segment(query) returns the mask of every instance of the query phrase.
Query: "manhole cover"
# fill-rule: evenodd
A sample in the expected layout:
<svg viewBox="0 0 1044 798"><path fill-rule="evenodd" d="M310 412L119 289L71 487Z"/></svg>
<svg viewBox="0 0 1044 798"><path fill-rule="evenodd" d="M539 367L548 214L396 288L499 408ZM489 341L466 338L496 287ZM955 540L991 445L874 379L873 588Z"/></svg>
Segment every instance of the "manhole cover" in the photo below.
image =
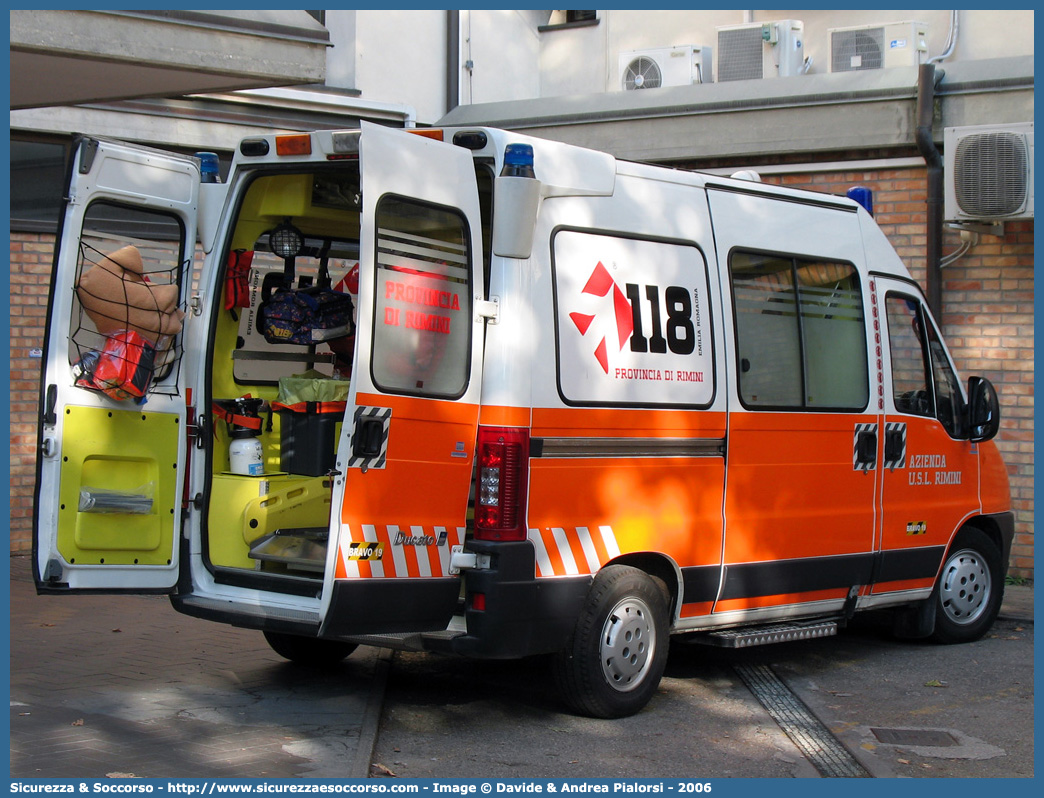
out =
<svg viewBox="0 0 1044 798"><path fill-rule="evenodd" d="M947 732L941 730L923 729L901 729L871 728L871 732L882 743L896 745L945 747L958 745L958 741Z"/></svg>

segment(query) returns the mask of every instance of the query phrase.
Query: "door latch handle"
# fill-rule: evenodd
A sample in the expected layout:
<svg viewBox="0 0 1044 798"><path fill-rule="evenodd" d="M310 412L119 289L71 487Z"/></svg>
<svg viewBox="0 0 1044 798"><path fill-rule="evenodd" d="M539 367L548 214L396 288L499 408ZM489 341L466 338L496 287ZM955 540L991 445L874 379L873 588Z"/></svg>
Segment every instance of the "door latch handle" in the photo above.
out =
<svg viewBox="0 0 1044 798"><path fill-rule="evenodd" d="M55 426L57 422L56 405L57 407L57 394L58 386L55 384L49 384L46 390L46 404L42 420L45 426Z"/></svg>
<svg viewBox="0 0 1044 798"><path fill-rule="evenodd" d="M381 418L361 418L357 423L352 442L352 452L354 457L365 459L371 459L379 457L382 451L384 439L384 424Z"/></svg>
<svg viewBox="0 0 1044 798"><path fill-rule="evenodd" d="M900 433L896 431L887 431L886 433L884 458L886 463L900 460L902 458L904 445L904 436Z"/></svg>
<svg viewBox="0 0 1044 798"><path fill-rule="evenodd" d="M877 435L875 431L869 430L858 432L856 443L856 464L871 465L876 462L877 452Z"/></svg>

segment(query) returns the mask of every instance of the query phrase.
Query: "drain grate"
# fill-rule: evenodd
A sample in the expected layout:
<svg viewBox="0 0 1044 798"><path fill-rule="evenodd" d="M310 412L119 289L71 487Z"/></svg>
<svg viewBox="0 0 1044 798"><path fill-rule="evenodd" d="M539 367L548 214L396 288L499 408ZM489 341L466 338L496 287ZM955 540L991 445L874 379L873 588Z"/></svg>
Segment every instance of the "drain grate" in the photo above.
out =
<svg viewBox="0 0 1044 798"><path fill-rule="evenodd" d="M946 731L929 729L905 729L883 728L871 728L870 730L880 743L896 745L909 746L948 747L959 745L958 741Z"/></svg>
<svg viewBox="0 0 1044 798"><path fill-rule="evenodd" d="M870 774L790 690L767 665L733 665L734 670L774 720L823 777L869 778Z"/></svg>

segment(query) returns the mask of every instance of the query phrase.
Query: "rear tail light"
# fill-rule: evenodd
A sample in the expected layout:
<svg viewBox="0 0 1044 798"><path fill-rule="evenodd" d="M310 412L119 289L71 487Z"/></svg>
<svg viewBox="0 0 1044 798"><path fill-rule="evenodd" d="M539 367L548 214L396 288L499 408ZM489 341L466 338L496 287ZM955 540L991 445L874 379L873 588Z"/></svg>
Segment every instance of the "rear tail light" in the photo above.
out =
<svg viewBox="0 0 1044 798"><path fill-rule="evenodd" d="M525 506L527 487L529 448L529 431L523 428L480 427L478 436L475 511L475 537L480 540L517 541L526 539Z"/></svg>

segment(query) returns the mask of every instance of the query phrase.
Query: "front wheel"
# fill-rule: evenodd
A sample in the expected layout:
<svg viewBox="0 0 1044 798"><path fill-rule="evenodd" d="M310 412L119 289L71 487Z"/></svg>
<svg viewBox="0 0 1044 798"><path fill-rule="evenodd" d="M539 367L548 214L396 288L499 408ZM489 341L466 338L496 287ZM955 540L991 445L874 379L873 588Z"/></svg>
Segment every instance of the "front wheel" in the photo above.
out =
<svg viewBox="0 0 1044 798"><path fill-rule="evenodd" d="M668 601L665 587L661 581L638 569L628 566L608 566L596 576L581 612L570 644L556 656L554 666L556 681L564 699L573 710L593 717L616 718L634 714L644 707L655 693L665 667L668 648Z"/></svg>
<svg viewBox="0 0 1044 798"><path fill-rule="evenodd" d="M977 640L991 627L1000 609L1004 590L1001 557L997 546L982 532L976 529L966 529L957 535L938 578L933 595L936 611L934 640L944 643L962 643Z"/></svg>
<svg viewBox="0 0 1044 798"><path fill-rule="evenodd" d="M339 663L346 658L357 648L355 644L291 634L263 631L265 639L277 654L297 664L314 667L330 667Z"/></svg>

